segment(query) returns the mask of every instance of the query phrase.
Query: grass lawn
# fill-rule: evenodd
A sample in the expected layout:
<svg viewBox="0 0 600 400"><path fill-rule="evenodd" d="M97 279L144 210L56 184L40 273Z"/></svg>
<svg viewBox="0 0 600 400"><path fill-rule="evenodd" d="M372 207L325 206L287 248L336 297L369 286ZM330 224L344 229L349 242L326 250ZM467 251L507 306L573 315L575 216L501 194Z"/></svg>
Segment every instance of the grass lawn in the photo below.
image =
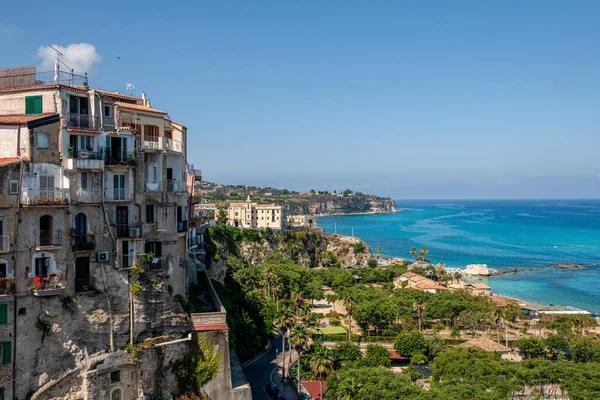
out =
<svg viewBox="0 0 600 400"><path fill-rule="evenodd" d="M344 327L338 326L332 326L334 327L329 327L319 328L319 331L326 335L344 334L348 332L347 331Z"/></svg>

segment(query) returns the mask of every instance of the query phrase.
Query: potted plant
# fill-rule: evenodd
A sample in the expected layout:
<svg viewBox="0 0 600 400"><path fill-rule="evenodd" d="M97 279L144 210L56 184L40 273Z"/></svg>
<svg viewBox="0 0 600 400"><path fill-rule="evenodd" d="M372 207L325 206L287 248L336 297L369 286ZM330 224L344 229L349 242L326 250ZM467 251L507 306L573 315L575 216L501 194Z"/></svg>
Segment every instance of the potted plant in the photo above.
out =
<svg viewBox="0 0 600 400"><path fill-rule="evenodd" d="M39 276L35 276L32 281L32 288L35 292L36 291L43 289L45 285L45 281L40 277Z"/></svg>

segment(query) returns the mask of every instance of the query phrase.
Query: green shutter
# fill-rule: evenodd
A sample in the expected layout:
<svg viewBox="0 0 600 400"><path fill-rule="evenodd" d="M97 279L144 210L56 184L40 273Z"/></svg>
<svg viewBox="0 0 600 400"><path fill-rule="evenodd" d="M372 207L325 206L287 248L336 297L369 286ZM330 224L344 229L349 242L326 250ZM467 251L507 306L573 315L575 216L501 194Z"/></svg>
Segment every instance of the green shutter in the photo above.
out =
<svg viewBox="0 0 600 400"><path fill-rule="evenodd" d="M42 114L43 110L42 109L42 96L28 96L25 98L25 102L26 114L29 115Z"/></svg>
<svg viewBox="0 0 600 400"><path fill-rule="evenodd" d="M2 351L3 358L2 363L5 364L10 364L11 362L12 351L11 348L11 342L6 340L3 344L3 353Z"/></svg>
<svg viewBox="0 0 600 400"><path fill-rule="evenodd" d="M0 325L3 325L8 323L8 305L6 304L0 304Z"/></svg>

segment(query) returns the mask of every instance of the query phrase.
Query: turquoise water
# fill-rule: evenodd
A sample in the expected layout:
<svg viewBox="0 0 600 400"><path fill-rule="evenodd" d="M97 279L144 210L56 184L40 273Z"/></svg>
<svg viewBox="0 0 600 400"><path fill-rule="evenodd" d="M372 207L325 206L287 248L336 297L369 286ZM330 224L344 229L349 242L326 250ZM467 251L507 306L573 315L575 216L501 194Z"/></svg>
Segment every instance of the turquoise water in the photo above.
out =
<svg viewBox="0 0 600 400"><path fill-rule="evenodd" d="M489 201L396 201L397 209L407 211L395 214L320 217L317 224L328 233L336 232L345 235L351 235L354 227L354 234L369 244L374 251L382 246L384 256L410 258L409 249L413 247L426 247L429 251L428 257L434 262L442 261L449 267L463 267L468 264L483 263L494 269L512 268L545 267L559 263L590 264L585 270L552 270L503 275L485 279L496 293L517 298L553 304L569 305L600 313L600 200L545 201L541 200Z"/></svg>

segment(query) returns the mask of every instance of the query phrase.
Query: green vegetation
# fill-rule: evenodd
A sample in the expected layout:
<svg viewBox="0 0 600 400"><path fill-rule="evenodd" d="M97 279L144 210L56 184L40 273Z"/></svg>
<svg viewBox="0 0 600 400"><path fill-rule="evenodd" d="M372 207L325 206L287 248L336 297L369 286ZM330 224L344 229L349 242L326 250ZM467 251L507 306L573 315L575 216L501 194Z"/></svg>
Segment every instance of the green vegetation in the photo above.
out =
<svg viewBox="0 0 600 400"><path fill-rule="evenodd" d="M394 349L401 355L405 357L412 357L415 355L422 355L426 354L428 346L425 337L422 333L415 331L408 333L400 333L396 338L394 344Z"/></svg>
<svg viewBox="0 0 600 400"><path fill-rule="evenodd" d="M215 351L214 347L207 335L203 334L193 333L192 348L191 352L182 359L175 362L173 366L173 370L179 381L180 386L184 391L192 390L196 392L206 383L215 376L219 369L221 355L219 350Z"/></svg>

